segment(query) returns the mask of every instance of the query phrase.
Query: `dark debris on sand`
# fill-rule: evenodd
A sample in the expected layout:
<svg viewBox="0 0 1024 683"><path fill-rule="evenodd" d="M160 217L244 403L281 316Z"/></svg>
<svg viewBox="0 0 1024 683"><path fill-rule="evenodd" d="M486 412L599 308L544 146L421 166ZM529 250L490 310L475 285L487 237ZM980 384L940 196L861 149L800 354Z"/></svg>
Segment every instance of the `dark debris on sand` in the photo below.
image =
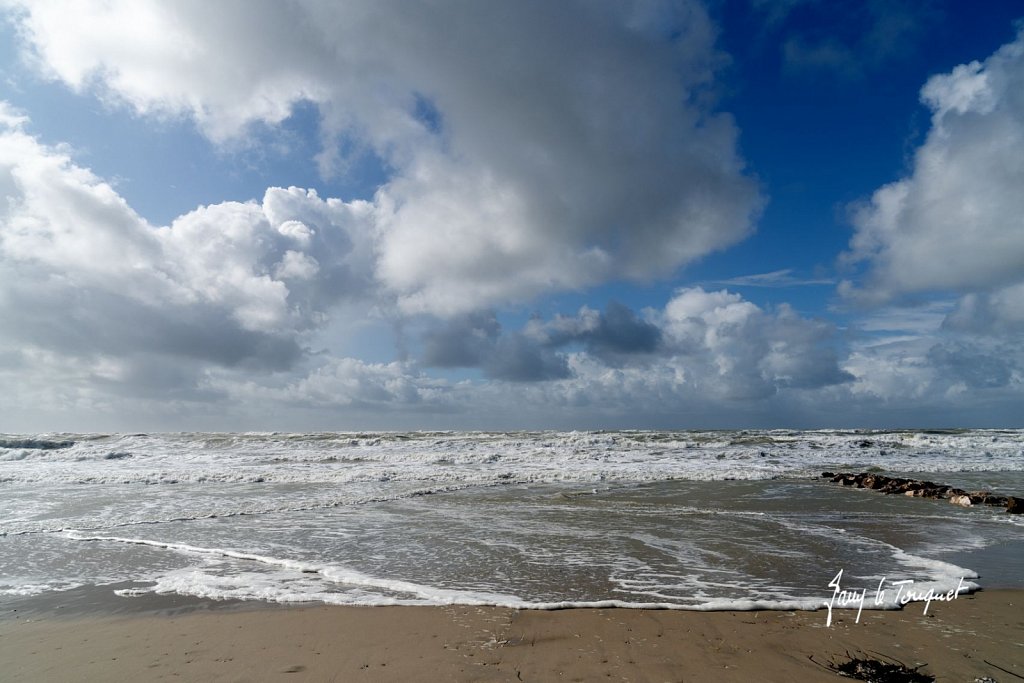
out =
<svg viewBox="0 0 1024 683"><path fill-rule="evenodd" d="M918 667L912 669L907 667L900 661L889 657L885 657L889 662L867 657L854 657L846 652L847 661L841 662L830 661L826 667L839 675L857 680L866 681L873 683L931 683L935 680L934 676L919 672Z"/></svg>

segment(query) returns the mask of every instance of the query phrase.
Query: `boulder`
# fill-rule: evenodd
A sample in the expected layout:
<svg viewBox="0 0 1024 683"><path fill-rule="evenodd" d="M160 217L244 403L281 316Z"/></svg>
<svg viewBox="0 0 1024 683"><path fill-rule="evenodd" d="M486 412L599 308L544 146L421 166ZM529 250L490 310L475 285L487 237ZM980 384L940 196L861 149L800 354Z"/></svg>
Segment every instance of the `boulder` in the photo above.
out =
<svg viewBox="0 0 1024 683"><path fill-rule="evenodd" d="M922 487L913 489L907 491L906 495L915 497L932 498L940 498L941 494L938 488L934 487Z"/></svg>
<svg viewBox="0 0 1024 683"><path fill-rule="evenodd" d="M889 477L882 475L870 474L863 478L862 482L864 487L874 490L882 489L891 479Z"/></svg>
<svg viewBox="0 0 1024 683"><path fill-rule="evenodd" d="M887 494L905 493L908 489L907 485L909 484L911 480L900 478L890 478L878 489Z"/></svg>
<svg viewBox="0 0 1024 683"><path fill-rule="evenodd" d="M986 499L994 495L990 492L986 491L975 491L968 494L971 498L972 504L977 505L982 504Z"/></svg>
<svg viewBox="0 0 1024 683"><path fill-rule="evenodd" d="M926 481L895 477L869 472L854 473L846 472L822 472L822 478L828 478L831 482L846 486L876 490L888 495L901 494L908 496L935 499L948 499L951 503L965 507L970 507L978 505L1005 506L1010 514L1024 514L1024 498L998 495L988 491L968 491L958 488Z"/></svg>

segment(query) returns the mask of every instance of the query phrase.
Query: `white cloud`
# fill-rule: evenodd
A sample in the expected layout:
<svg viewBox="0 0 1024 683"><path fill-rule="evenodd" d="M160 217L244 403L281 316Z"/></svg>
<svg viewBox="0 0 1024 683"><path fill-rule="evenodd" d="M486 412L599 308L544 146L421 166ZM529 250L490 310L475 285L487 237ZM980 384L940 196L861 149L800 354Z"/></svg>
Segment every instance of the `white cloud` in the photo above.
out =
<svg viewBox="0 0 1024 683"><path fill-rule="evenodd" d="M674 361L695 387L708 395L729 398L764 398L787 388L810 389L844 383L852 378L839 368L834 327L830 324L802 318L784 304L775 313L766 311L737 295L726 291L708 292L700 288L683 289L666 305L662 323L664 343L671 350Z"/></svg>
<svg viewBox="0 0 1024 683"><path fill-rule="evenodd" d="M109 100L125 102L141 113L165 115L191 114L212 139L223 140L238 134L238 128L256 120L277 123L289 115L291 102L307 97L317 99L317 86L292 65L308 42L308 31L301 30L288 6L263 3L260 11L244 12L248 4L210 6L205 12L201 3L166 4L153 1L115 0L110 2L97 0L69 6L58 2L4 3L15 8L19 29L35 50L27 56L43 73L81 91L96 85Z"/></svg>
<svg viewBox="0 0 1024 683"><path fill-rule="evenodd" d="M447 424L484 426L507 425L527 426L590 423L601 415L633 426L694 413L734 416L771 408L766 398L793 400L849 383L854 378L840 369L835 351L835 329L829 324L803 319L784 306L772 313L725 291L709 292L696 288L679 291L662 311L647 311L651 321L643 321L622 305L612 305L603 313L584 307L576 317L559 316L547 322L534 319L521 331L503 331L493 315L483 314L452 320L426 334L424 365L480 368L487 379L454 383L429 377L416 362L371 364L351 359L328 359L317 369L283 387L269 388L253 384L216 384L240 400L261 400L288 405L443 414Z"/></svg>
<svg viewBox="0 0 1024 683"><path fill-rule="evenodd" d="M725 290L713 292L692 288L680 290L661 311L646 309L643 319L621 304L611 303L603 313L584 306L576 316L556 316L551 320L531 319L522 331L504 332L493 315L468 316L426 333L423 364L438 367L478 367L491 379L548 384L545 395L566 393L602 402L623 392L622 386L609 393L621 380L634 388L629 400L644 405L654 397L670 403L700 399L726 402L764 399L791 390L812 390L849 381L853 378L839 367L837 334L832 324L802 318L786 305L769 312ZM630 404L625 400L620 407L626 410Z"/></svg>
<svg viewBox="0 0 1024 683"><path fill-rule="evenodd" d="M916 401L935 397L934 385L939 378L937 371L928 363L927 354L934 342L918 337L887 339L861 345L853 350L844 362L844 368L854 376L855 380L850 388L853 395L865 396L871 399L898 404L907 400Z"/></svg>
<svg viewBox="0 0 1024 683"><path fill-rule="evenodd" d="M281 280L295 279L304 280L309 280L313 278L319 270L319 265L315 258L300 252L290 250L285 252L284 256L280 263L275 267L274 272L275 277Z"/></svg>
<svg viewBox="0 0 1024 683"><path fill-rule="evenodd" d="M973 421L965 415L973 414L975 420L989 410L988 420L996 423L1015 420L1024 378L1021 371L1024 358L1016 345L996 342L970 343L942 336L884 338L856 345L842 366L856 378L848 387L849 395L841 398L851 410L859 410L864 401L876 402L884 406L897 408L909 415L927 415L938 408L954 417L954 424L966 424ZM955 417L957 409L963 412L962 417Z"/></svg>
<svg viewBox="0 0 1024 683"><path fill-rule="evenodd" d="M395 173L379 190L374 208L378 275L405 311L448 315L525 299L553 290L576 289L612 280L661 278L699 257L737 242L749 233L762 201L755 183L744 175L732 119L710 109L709 88L722 57L715 51L713 25L700 3L603 2L434 5L429 8L376 0L339 3L305 0L290 3L113 1L72 3L18 2L14 15L37 66L51 77L150 115L189 115L213 141L243 136L251 123L279 124L300 100L318 104L326 146L321 158L328 167L336 156L338 134L381 157ZM281 310L270 307L245 314L252 325L280 319Z"/></svg>
<svg viewBox="0 0 1024 683"><path fill-rule="evenodd" d="M958 301L956 307L945 320L946 328L962 332L972 332L1012 337L1024 333L1024 281L1009 286L996 289L990 292L967 294Z"/></svg>
<svg viewBox="0 0 1024 683"><path fill-rule="evenodd" d="M285 370L302 360L309 333L321 327L335 304L348 301L372 302L376 296L367 226L370 205L319 199L314 191L268 188L261 202L226 203L198 208L163 227L152 226L135 213L112 187L73 161L68 150L46 146L23 130L24 120L0 129L0 316L0 349L19 349L28 369L41 378L49 376L43 365L65 366L74 358L80 367L68 379L113 391L157 392L161 385L169 397L186 389L199 398L206 368L214 366Z"/></svg>
<svg viewBox="0 0 1024 683"><path fill-rule="evenodd" d="M862 283L844 283L841 292L866 302L881 302L910 293L949 290L986 296L988 291L1013 286L1024 276L1024 168L1024 32L983 62L956 67L950 73L932 77L922 90L922 99L932 110L932 127L923 145L917 151L911 176L880 188L854 216L855 233L847 260L868 262L869 270Z"/></svg>
<svg viewBox="0 0 1024 683"><path fill-rule="evenodd" d="M28 117L22 113L5 101L0 101L0 128L9 129L20 128L29 121Z"/></svg>
<svg viewBox="0 0 1024 683"><path fill-rule="evenodd" d="M921 100L932 110L931 128L914 157L910 175L878 189L853 215L855 234L843 259L850 264L865 263L864 272L838 288L849 300L877 308L852 322L854 342L841 366L856 378L837 399L850 410L870 415L872 409L895 410L903 424L914 417L934 423L941 418L953 424L1013 424L1018 418L1024 359L1020 351L1024 317L1024 194L1024 69L1024 31L984 61L957 66L948 73L932 76L921 90Z"/></svg>
<svg viewBox="0 0 1024 683"><path fill-rule="evenodd" d="M446 381L430 378L407 363L368 363L352 358L330 358L307 375L296 379L281 387L270 387L250 381L239 382L230 378L221 378L213 382L235 398L244 401L260 400L289 405L319 408L349 408L388 412L423 408L442 413L449 399L450 386Z"/></svg>
<svg viewBox="0 0 1024 683"><path fill-rule="evenodd" d="M74 162L72 149L44 145L30 134L28 117L0 104L0 380L14 390L0 398L5 415L32 403L45 410L117 414L147 403L196 419L190 403L220 401L210 414L215 429L237 424L214 419L238 407L256 415L244 429L283 409L426 416L462 412L462 425L485 413L495 426L516 419L548 424L558 416L616 415L642 425L646 416L727 415L788 405L829 406L833 417L878 401L889 407L961 405L971 397L1019 397L1023 358L1007 340L1024 330L1022 167L1022 37L989 59L930 80L922 95L934 111L933 126L909 177L879 190L858 215L850 258L868 263L866 279L845 291L878 302L933 289L957 291L958 302L880 310L859 325L873 336L848 352L834 325L801 317L785 305L768 310L727 291L679 290L662 310L588 309L504 333L485 307L624 278L653 278L744 237L761 202L736 153L736 125L709 109L708 89L718 60L709 19L697 3L674 3L678 42L655 33L649 9L668 5L512 3L497 22L491 6L472 2L458 12L378 3L132 3L28 4L15 12L39 66L54 78L153 116L189 116L216 142L244 135L252 123L275 125L302 99L320 106L328 165L339 134L380 156L394 173L370 202L346 202L297 188L268 188L261 200L204 205L160 227L139 216L109 184ZM333 312L348 302L364 316L373 307L442 317L445 327L426 337L420 359L374 364L313 349ZM453 383L433 377L422 368L476 367L487 379ZM784 270L733 280L744 285L806 285ZM982 332L1005 338L978 342L957 335Z"/></svg>

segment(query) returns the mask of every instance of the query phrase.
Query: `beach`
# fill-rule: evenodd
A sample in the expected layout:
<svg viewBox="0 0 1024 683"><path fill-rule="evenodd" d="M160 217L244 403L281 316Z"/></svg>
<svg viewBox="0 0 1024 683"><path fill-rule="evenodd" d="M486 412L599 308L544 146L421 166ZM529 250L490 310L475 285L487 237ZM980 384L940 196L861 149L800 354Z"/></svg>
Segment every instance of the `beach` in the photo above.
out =
<svg viewBox="0 0 1024 683"><path fill-rule="evenodd" d="M961 682L987 676L997 681L1019 680L1024 671L1024 591L992 590L931 605L926 616L918 602L897 611L865 611L857 624L855 610L836 611L832 626L826 626L826 610L716 612L614 609L526 610L462 606L403 607L350 607L328 606L273 608L231 606L192 599L135 602L131 613L109 614L117 604L95 605L63 615L59 601L21 607L20 614L6 611L0 619L0 663L5 681L128 681L155 680L234 681L257 680L370 681L450 680L455 681L841 681L827 666L852 656L895 659L940 681Z"/></svg>
<svg viewBox="0 0 1024 683"><path fill-rule="evenodd" d="M1003 507L899 495L834 483L821 472L884 472L1006 497L1024 492L1021 430L821 431L745 430L720 432L554 432L63 434L4 435L0 442L0 662L3 681L226 680L584 680L668 681L831 680L850 657L925 668L939 680L968 681L987 676L1002 683L1024 673L1024 519Z"/></svg>

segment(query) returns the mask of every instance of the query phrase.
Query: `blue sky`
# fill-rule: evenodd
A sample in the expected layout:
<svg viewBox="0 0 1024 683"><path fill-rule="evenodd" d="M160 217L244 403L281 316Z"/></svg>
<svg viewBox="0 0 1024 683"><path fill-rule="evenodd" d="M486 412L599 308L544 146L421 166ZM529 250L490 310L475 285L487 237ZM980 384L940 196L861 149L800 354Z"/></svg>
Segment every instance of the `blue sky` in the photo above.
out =
<svg viewBox="0 0 1024 683"><path fill-rule="evenodd" d="M0 430L958 426L1021 426L1024 404L1024 206L1017 190L1024 180L1024 42L1017 3L875 2L732 0L713 2L448 4L414 10L388 2L321 3L311 0L290 5L235 3L0 3L0 193L0 384Z"/></svg>

